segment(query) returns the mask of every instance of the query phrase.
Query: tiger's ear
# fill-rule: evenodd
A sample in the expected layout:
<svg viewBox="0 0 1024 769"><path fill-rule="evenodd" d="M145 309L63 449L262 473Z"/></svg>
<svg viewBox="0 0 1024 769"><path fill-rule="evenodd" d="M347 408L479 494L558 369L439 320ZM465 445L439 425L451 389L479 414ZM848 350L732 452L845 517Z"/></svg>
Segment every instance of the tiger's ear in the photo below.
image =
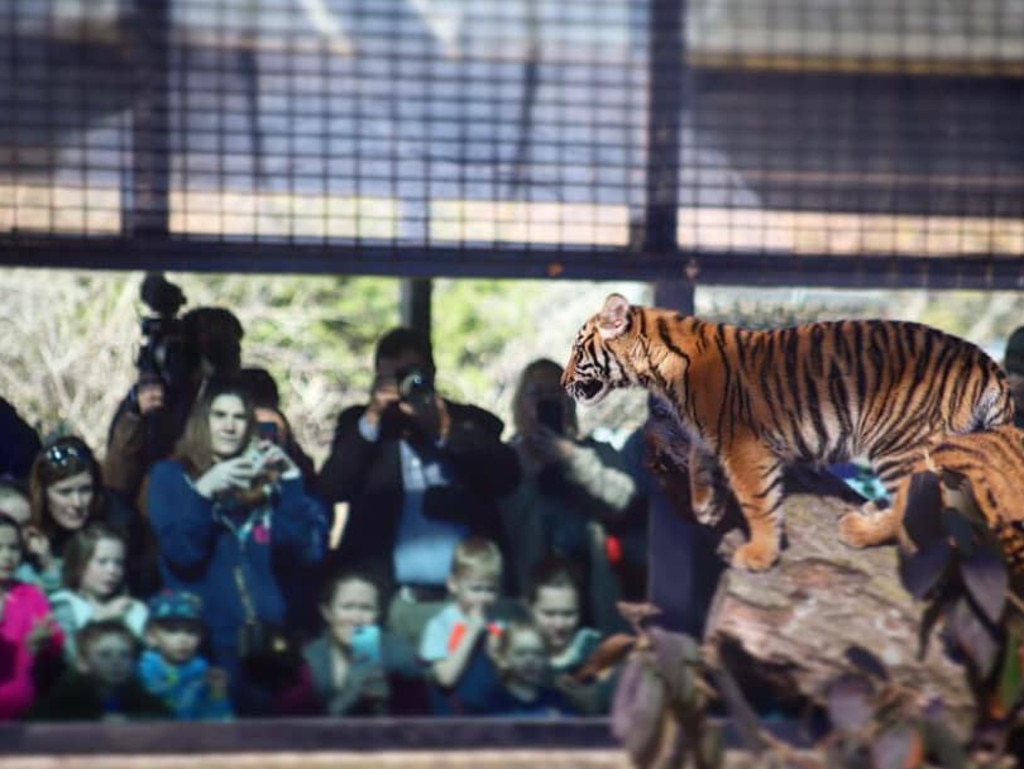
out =
<svg viewBox="0 0 1024 769"><path fill-rule="evenodd" d="M607 340L617 338L625 332L627 325L627 320L630 307L628 300L620 294L614 293L608 296L598 318L598 329L602 338Z"/></svg>

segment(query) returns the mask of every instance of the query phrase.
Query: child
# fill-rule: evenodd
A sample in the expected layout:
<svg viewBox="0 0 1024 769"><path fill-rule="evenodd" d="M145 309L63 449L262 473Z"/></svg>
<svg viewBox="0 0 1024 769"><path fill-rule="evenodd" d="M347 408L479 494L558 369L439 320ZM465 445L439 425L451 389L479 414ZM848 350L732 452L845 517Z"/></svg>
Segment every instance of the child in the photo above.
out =
<svg viewBox="0 0 1024 769"><path fill-rule="evenodd" d="M2 479L0 483L0 512L5 513L16 521L21 528L25 527L31 519L31 507L27 491L19 484L8 479Z"/></svg>
<svg viewBox="0 0 1024 769"><path fill-rule="evenodd" d="M74 667L67 672L50 692L38 702L29 715L36 720L103 720L118 721L168 718L173 715L161 699L149 693L136 675L139 641L120 619L107 619L86 624L76 636L77 656Z"/></svg>
<svg viewBox="0 0 1024 769"><path fill-rule="evenodd" d="M427 711L424 672L410 644L401 636L379 629L380 592L375 582L363 575L348 573L333 576L327 581L320 604L320 613L325 625L324 632L303 649L304 664L297 683L282 698L278 708L282 715L356 715L423 714Z"/></svg>
<svg viewBox="0 0 1024 769"><path fill-rule="evenodd" d="M18 525L22 534L21 538L24 546L26 530L30 525L31 517L31 505L27 491L16 482L8 480L0 480L0 511L10 516ZM15 576L20 582L35 584L39 582L37 571L27 557L26 549L23 545L21 561Z"/></svg>
<svg viewBox="0 0 1024 769"><path fill-rule="evenodd" d="M502 557L496 545L487 539L471 537L460 542L455 551L447 588L455 600L427 622L421 639L420 658L430 667L430 678L440 692L434 691L433 708L436 714L455 713L492 713L493 698L501 694L500 681L489 653L497 636L501 634L501 625L490 618L490 612L497 598L502 575Z"/></svg>
<svg viewBox="0 0 1024 769"><path fill-rule="evenodd" d="M120 531L106 524L94 523L75 534L66 547L62 578L65 589L56 592L50 597L55 617L70 640L87 622L111 619L121 619L139 640L143 637L148 611L142 602L123 594L123 583L125 571L125 540ZM74 643L68 642L65 647L65 658L72 664L77 658Z"/></svg>
<svg viewBox="0 0 1024 769"><path fill-rule="evenodd" d="M233 715L227 692L228 678L225 670L213 667L197 653L204 631L201 602L197 595L184 591L167 589L161 592L150 601L145 637L149 648L143 653L138 670L141 681L150 693L160 698L179 720L230 720Z"/></svg>
<svg viewBox="0 0 1024 769"><path fill-rule="evenodd" d="M570 564L559 558L553 558L542 564L527 590L526 597L527 609L545 644L551 678L576 711L590 715L605 714L609 710L615 683L610 676L602 681L580 682L573 677L597 649L603 637L594 628L580 628L581 589Z"/></svg>
<svg viewBox="0 0 1024 769"><path fill-rule="evenodd" d="M517 620L510 623L496 642L494 654L504 688L504 698L495 702L496 714L523 717L544 717L570 714L572 709L561 692L547 683L550 678L547 652L541 632L533 623Z"/></svg>
<svg viewBox="0 0 1024 769"><path fill-rule="evenodd" d="M17 581L14 576L24 556L24 542L18 521L8 514L0 512L0 604L2 611L0 618L0 720L18 718L31 707L36 696L36 688L44 666L59 673L60 656L63 643L63 635L52 619L48 600L37 586Z"/></svg>
<svg viewBox="0 0 1024 769"><path fill-rule="evenodd" d="M593 628L580 628L581 604L581 589L571 565L560 559L551 559L543 564L526 590L526 602L530 616L544 638L552 671L557 674L571 674L576 672L600 644L601 634Z"/></svg>

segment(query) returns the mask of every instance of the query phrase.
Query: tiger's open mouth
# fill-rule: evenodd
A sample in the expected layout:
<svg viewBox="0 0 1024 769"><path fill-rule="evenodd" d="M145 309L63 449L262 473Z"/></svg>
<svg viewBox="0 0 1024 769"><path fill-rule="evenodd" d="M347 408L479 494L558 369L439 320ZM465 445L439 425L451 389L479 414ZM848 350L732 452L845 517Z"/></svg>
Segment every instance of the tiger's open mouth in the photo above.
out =
<svg viewBox="0 0 1024 769"><path fill-rule="evenodd" d="M578 380L570 384L569 389L569 394L578 402L588 405L596 403L601 400L608 390L606 383L596 379L590 379L586 380Z"/></svg>

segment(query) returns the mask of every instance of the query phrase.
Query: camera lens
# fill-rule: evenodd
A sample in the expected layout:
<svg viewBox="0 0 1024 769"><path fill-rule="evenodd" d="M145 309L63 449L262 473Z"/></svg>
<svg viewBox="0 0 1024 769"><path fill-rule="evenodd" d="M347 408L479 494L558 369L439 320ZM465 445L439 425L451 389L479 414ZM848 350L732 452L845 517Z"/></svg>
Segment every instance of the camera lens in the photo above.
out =
<svg viewBox="0 0 1024 769"><path fill-rule="evenodd" d="M424 398L433 394L433 384L431 379L427 373L417 369L415 369L403 374L399 379L399 394L404 399Z"/></svg>

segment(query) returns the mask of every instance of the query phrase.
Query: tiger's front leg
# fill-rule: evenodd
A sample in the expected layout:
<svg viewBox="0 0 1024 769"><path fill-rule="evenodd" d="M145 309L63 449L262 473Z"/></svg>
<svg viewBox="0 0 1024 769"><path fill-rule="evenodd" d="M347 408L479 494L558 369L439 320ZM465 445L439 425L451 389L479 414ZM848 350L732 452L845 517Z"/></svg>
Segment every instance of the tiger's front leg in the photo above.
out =
<svg viewBox="0 0 1024 769"><path fill-rule="evenodd" d="M777 562L780 553L783 519L781 507L782 499L782 466L778 459L764 446L758 443L751 442L732 452L725 460L725 471L749 528L750 540L734 552L732 563L734 567L755 571L765 571Z"/></svg>
<svg viewBox="0 0 1024 769"><path fill-rule="evenodd" d="M727 509L728 497L723 471L716 455L707 449L695 443L691 449L689 459L689 472L691 499L691 505L696 519L702 524L712 526L717 524L723 517Z"/></svg>

